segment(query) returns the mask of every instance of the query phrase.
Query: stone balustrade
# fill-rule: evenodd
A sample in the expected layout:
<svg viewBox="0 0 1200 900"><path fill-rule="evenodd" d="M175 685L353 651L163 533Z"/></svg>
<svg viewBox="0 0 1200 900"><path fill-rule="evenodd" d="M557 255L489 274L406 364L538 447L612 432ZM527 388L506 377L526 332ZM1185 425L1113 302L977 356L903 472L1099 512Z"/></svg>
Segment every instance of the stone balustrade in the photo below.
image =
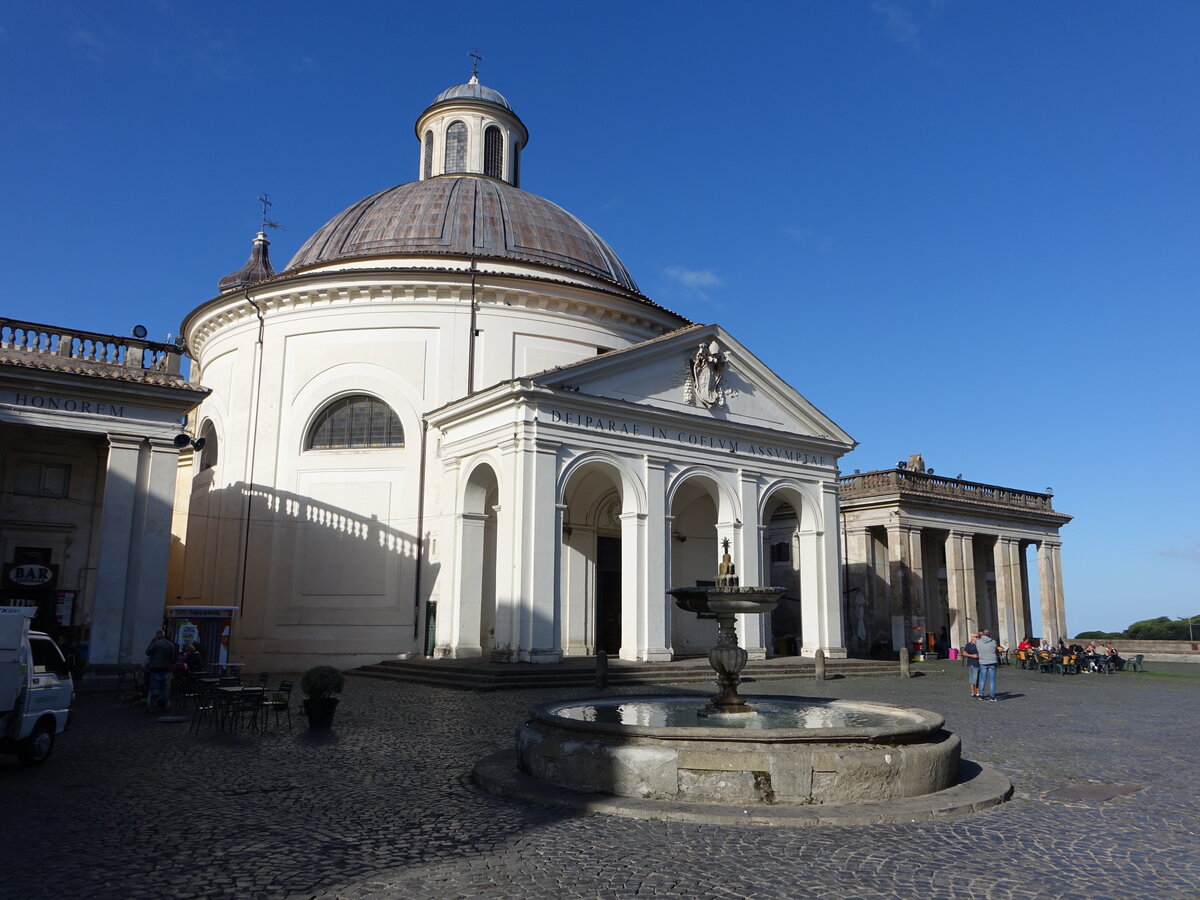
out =
<svg viewBox="0 0 1200 900"><path fill-rule="evenodd" d="M1019 490L935 475L930 473L896 468L842 476L838 479L841 496L845 499L860 498L900 492L939 496L1033 510L1053 511L1052 494Z"/></svg>
<svg viewBox="0 0 1200 900"><path fill-rule="evenodd" d="M8 351L73 360L94 364L180 376L182 350L175 345L128 337L109 335L9 319L0 319L0 352Z"/></svg>

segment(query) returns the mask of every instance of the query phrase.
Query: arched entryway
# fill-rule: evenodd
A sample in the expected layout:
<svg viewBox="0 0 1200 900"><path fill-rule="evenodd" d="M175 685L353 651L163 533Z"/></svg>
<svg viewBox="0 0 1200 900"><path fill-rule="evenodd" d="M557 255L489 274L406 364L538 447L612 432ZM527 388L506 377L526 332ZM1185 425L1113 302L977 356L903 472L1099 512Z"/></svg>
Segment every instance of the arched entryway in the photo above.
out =
<svg viewBox="0 0 1200 900"><path fill-rule="evenodd" d="M768 648L776 655L795 655L802 644L802 599L800 569L800 517L792 503L783 494L778 494L766 505L762 530L763 545L762 551L764 579L767 584L784 588L785 591L775 609L769 616L766 638Z"/></svg>
<svg viewBox="0 0 1200 900"><path fill-rule="evenodd" d="M565 472L562 493L562 561L559 590L563 655L591 655L599 651L629 659L638 658L637 611L642 520L636 479L617 459L599 454L579 460Z"/></svg>
<svg viewBox="0 0 1200 900"><path fill-rule="evenodd" d="M458 544L459 573L455 653L456 657L490 656L496 648L496 570L498 483L495 470L484 462L473 469L464 487L462 507L459 517Z"/></svg>
<svg viewBox="0 0 1200 900"><path fill-rule="evenodd" d="M694 469L683 473L674 483L669 493L668 520L670 526L669 559L672 586L699 586L714 585L722 553L722 539L729 538L733 548L731 552L735 566L740 567L735 532L741 525L733 496L724 487L718 475L703 469ZM715 622L705 617L671 608L671 643L676 657L704 655L715 641Z"/></svg>
<svg viewBox="0 0 1200 900"><path fill-rule="evenodd" d="M768 638L777 653L783 645L788 653L811 656L817 648L825 646L831 634L842 635L840 604L826 596L828 557L824 518L815 486L792 482L781 482L764 489L760 512L764 566L763 573L772 583L787 588L784 598L770 617Z"/></svg>

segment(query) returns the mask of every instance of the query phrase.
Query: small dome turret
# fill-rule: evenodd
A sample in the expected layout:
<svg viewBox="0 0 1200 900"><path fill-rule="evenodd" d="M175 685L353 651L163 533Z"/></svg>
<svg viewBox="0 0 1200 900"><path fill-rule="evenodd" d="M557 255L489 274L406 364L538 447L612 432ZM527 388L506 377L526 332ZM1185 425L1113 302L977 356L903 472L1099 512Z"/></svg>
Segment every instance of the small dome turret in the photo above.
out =
<svg viewBox="0 0 1200 900"><path fill-rule="evenodd" d="M260 231L254 239L249 259L242 268L221 278L218 284L219 291L223 293L274 277L275 272L270 262L268 249L270 242L267 238L265 231Z"/></svg>
<svg viewBox="0 0 1200 900"><path fill-rule="evenodd" d="M497 179L519 188L519 160L521 151L528 141L528 131L502 94L481 84L473 73L470 80L442 91L416 121L415 131L421 146L419 177L422 181L444 175L481 175Z"/></svg>

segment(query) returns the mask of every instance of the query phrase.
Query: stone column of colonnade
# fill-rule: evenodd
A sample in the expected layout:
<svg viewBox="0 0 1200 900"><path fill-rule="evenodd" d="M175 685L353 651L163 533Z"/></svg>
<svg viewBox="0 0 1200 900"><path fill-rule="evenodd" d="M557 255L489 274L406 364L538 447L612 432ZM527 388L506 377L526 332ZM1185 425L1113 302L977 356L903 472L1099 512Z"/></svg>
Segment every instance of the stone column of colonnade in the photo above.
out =
<svg viewBox="0 0 1200 900"><path fill-rule="evenodd" d="M918 639L913 628L913 618L924 617L923 592L921 577L923 570L921 547L921 529L915 526L900 524L890 524L886 526L889 558L888 576L891 598L890 616L903 617L903 645L912 650L914 641ZM889 617L888 627L892 627L892 621Z"/></svg>
<svg viewBox="0 0 1200 900"><path fill-rule="evenodd" d="M1029 630L1024 622L1024 600L1021 573L1019 540L1003 535L997 537L994 547L993 558L996 577L997 599L997 632L995 637L1001 645L1011 649L1015 647Z"/></svg>
<svg viewBox="0 0 1200 900"><path fill-rule="evenodd" d="M1038 545L1038 563L1039 591L1043 636L1052 641L1066 636L1066 625L1061 564L1060 541L1044 539Z"/></svg>
<svg viewBox="0 0 1200 900"><path fill-rule="evenodd" d="M161 625L163 605L162 586L165 582L175 477L178 465L178 450L171 442L125 435L110 435L100 532L99 557L101 561L91 615L91 662L102 664L115 664L141 659L143 649Z"/></svg>
<svg viewBox="0 0 1200 900"><path fill-rule="evenodd" d="M951 617L950 639L953 646L960 648L968 641L970 633L978 627L977 583L974 562L974 535L960 530L950 529L946 543L948 598Z"/></svg>

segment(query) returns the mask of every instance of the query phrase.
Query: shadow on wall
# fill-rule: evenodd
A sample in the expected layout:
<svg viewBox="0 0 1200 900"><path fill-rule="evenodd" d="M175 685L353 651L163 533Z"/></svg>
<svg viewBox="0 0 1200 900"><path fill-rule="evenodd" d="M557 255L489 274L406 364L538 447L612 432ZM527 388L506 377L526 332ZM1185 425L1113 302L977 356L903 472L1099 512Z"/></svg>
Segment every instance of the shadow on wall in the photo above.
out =
<svg viewBox="0 0 1200 900"><path fill-rule="evenodd" d="M279 665L283 655L294 668L321 662L346 667L423 649L428 602L434 595L440 564L428 562L428 547L419 555L415 503L397 517L390 501L391 484L351 484L337 487L353 508L290 492L241 482L211 491L199 485L193 492L183 564L182 603L239 606L233 627L233 655L252 665Z"/></svg>

